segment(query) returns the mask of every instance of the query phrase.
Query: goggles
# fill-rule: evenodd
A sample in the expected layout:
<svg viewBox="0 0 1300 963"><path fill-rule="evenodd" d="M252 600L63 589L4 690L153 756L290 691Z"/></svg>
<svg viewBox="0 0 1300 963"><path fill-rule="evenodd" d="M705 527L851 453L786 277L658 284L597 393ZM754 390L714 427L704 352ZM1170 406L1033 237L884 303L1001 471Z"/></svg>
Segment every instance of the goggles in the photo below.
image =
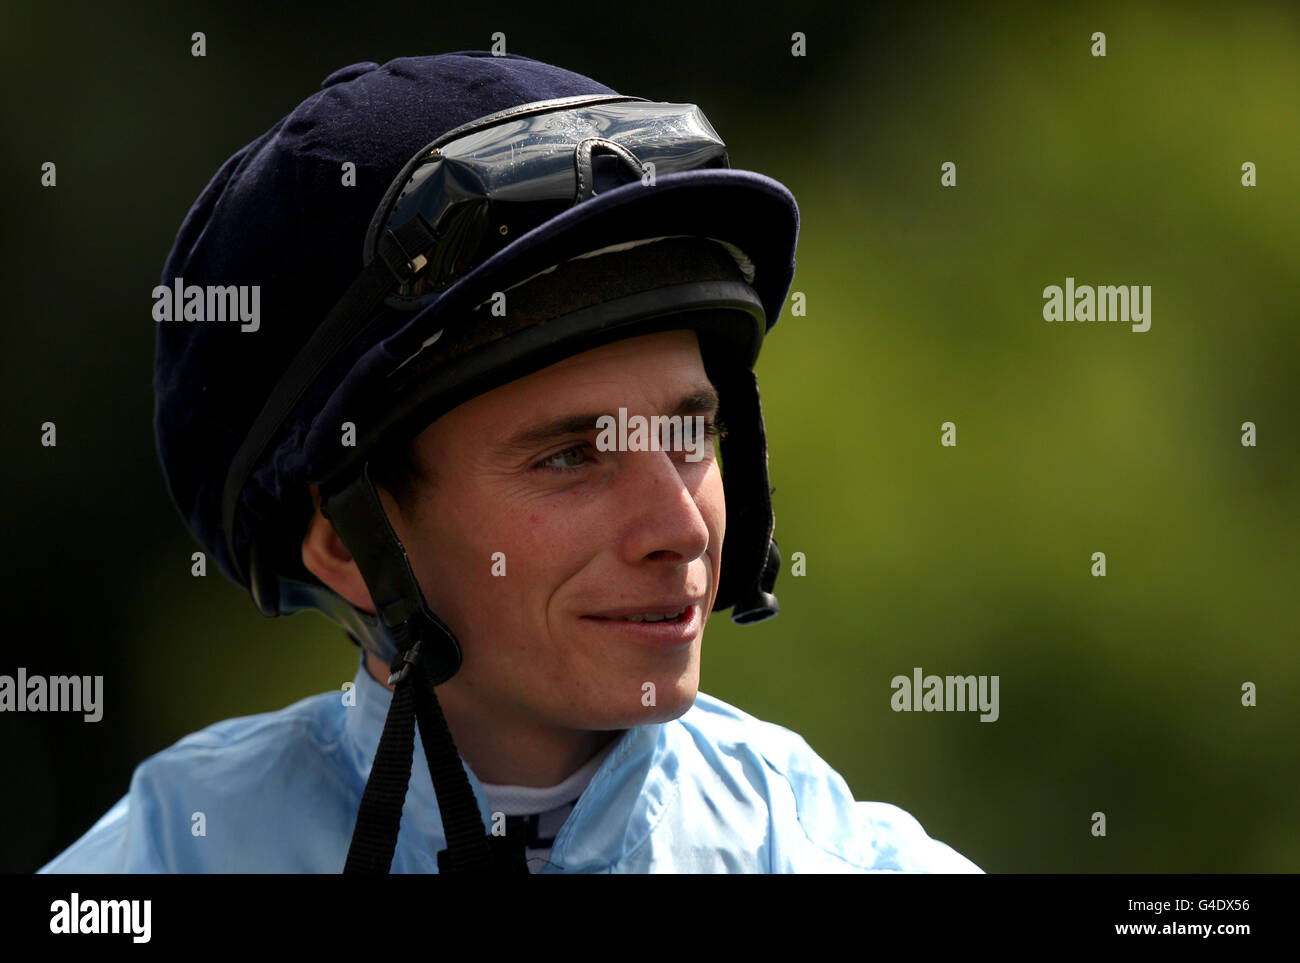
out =
<svg viewBox="0 0 1300 963"><path fill-rule="evenodd" d="M412 299L441 292L515 239L579 203L613 187L639 180L649 187L657 174L729 166L725 145L696 105L649 102L635 97L584 96L532 103L495 113L450 131L420 151L395 178L368 227L364 254L367 265L377 258L386 263L400 285L389 306L412 307Z"/></svg>

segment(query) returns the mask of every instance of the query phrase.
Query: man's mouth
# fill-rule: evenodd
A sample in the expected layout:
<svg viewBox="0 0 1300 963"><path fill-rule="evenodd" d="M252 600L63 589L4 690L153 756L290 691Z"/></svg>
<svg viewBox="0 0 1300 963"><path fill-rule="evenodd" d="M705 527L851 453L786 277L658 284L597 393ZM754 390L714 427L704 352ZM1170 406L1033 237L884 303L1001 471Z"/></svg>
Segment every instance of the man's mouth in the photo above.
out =
<svg viewBox="0 0 1300 963"><path fill-rule="evenodd" d="M677 600L666 599L661 602L656 601L645 605L635 604L601 612L588 614L585 618L613 621L643 622L647 623L670 622L678 622L690 617L692 608L702 604L703 599L693 599Z"/></svg>
<svg viewBox="0 0 1300 963"><path fill-rule="evenodd" d="M698 638L703 626L702 601L670 602L664 605L632 606L583 616L581 620L600 627L600 631L608 638L623 639L651 645L658 648L675 649L689 644Z"/></svg>
<svg viewBox="0 0 1300 963"><path fill-rule="evenodd" d="M679 622L685 617L687 606L670 613L643 613L614 617L608 619L615 621L646 622ZM593 616L593 618L605 618L600 616Z"/></svg>

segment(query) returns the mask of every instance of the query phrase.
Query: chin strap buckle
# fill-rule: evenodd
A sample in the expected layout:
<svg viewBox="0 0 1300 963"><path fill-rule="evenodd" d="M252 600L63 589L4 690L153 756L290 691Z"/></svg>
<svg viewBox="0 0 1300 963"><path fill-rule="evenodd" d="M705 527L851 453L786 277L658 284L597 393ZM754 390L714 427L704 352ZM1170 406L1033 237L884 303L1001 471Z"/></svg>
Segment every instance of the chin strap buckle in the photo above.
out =
<svg viewBox="0 0 1300 963"><path fill-rule="evenodd" d="M393 671L388 678L387 685L394 687L404 679L418 662L423 639L418 639L411 647L394 661L390 667Z"/></svg>

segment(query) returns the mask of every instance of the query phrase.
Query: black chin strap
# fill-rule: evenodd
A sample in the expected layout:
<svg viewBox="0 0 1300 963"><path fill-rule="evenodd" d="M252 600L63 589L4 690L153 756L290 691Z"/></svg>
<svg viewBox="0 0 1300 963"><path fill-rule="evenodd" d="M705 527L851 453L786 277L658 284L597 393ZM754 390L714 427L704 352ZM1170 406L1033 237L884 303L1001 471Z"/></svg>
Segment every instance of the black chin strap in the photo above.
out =
<svg viewBox="0 0 1300 963"><path fill-rule="evenodd" d="M512 837L486 835L478 806L435 693L435 686L451 677L460 666L460 646L448 627L429 610L399 539L392 530L366 466L350 484L323 499L322 510L353 555L376 604L377 612L401 653L391 666L394 692L359 810L343 873L384 874L390 872L412 767L415 725L417 721L436 796L448 847L438 854L439 873L529 873L523 848Z"/></svg>

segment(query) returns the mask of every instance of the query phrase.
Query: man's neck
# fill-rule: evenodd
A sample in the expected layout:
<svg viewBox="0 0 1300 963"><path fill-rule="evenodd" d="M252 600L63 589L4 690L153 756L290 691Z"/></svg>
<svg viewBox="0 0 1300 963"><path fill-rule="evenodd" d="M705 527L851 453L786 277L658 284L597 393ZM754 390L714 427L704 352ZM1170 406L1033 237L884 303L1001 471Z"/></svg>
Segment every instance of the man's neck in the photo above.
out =
<svg viewBox="0 0 1300 963"><path fill-rule="evenodd" d="M457 700L440 693L439 702L459 753L481 782L494 785L549 787L563 782L624 731L555 729L500 720L483 718L461 706ZM369 674L392 692L392 687L385 684L391 670L374 653L366 652L366 664Z"/></svg>

